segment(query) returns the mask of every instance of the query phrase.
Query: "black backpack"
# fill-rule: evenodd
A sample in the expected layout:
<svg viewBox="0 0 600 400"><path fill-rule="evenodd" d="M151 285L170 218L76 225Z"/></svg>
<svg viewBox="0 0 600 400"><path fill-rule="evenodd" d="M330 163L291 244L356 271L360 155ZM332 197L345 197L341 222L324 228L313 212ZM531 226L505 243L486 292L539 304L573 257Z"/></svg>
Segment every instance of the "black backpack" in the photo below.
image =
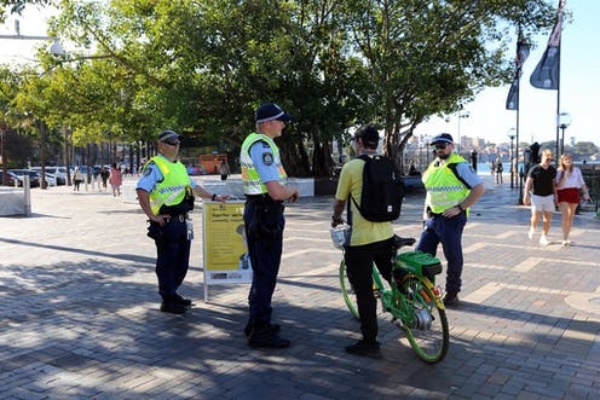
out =
<svg viewBox="0 0 600 400"><path fill-rule="evenodd" d="M382 155L376 155L372 157L365 155L357 157L365 161L363 173L363 184L361 196L361 204L360 208L353 197L352 200L362 216L367 220L373 222L387 222L396 220L400 215L402 203L404 195L404 186L400 178L399 172L395 164L388 158Z"/></svg>

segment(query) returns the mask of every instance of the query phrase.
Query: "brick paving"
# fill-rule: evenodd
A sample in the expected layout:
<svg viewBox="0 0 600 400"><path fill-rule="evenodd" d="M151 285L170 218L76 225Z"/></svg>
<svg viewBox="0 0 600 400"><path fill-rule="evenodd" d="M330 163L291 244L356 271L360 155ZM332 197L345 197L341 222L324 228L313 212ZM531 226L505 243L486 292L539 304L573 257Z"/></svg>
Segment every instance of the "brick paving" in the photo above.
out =
<svg viewBox="0 0 600 400"><path fill-rule="evenodd" d="M154 271L155 251L152 241L145 236L145 217L136 205L121 202L108 193L89 192L73 193L64 187L32 191L32 217L1 217L0 227L0 399L400 399L600 399L600 243L600 223L591 214L577 215L572 234L573 248L560 248L560 214L555 214L550 236L553 243L545 248L527 238L529 209L517 205L517 189L494 185L486 175L487 192L474 209L464 235L465 266L461 308L448 310L452 342L446 360L432 367L421 362L386 314L380 314L380 337L385 357L380 361L345 355L343 346L359 339L358 325L349 314L340 295L337 272L341 253L331 246L328 232L332 197L306 198L288 207L282 270L274 299L275 318L283 327L283 335L292 340L292 347L285 350L252 350L247 347L242 332L246 321L248 285L209 286L209 303L204 303L202 261L202 211L193 211L197 234L192 249L192 267L181 293L196 300L194 309L180 317L159 312ZM422 194L414 193L406 198L401 218L394 226L400 236L418 236L421 228Z"/></svg>

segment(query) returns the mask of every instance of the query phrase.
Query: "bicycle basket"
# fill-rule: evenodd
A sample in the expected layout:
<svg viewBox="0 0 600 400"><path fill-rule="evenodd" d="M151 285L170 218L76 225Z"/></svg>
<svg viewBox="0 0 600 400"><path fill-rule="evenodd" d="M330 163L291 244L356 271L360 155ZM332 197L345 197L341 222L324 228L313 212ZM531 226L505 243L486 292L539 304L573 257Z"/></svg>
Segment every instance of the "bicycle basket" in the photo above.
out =
<svg viewBox="0 0 600 400"><path fill-rule="evenodd" d="M330 232L332 241L334 247L338 249L343 249L345 244L349 241L350 233L350 226L343 224L344 225L339 225L334 228L331 228Z"/></svg>

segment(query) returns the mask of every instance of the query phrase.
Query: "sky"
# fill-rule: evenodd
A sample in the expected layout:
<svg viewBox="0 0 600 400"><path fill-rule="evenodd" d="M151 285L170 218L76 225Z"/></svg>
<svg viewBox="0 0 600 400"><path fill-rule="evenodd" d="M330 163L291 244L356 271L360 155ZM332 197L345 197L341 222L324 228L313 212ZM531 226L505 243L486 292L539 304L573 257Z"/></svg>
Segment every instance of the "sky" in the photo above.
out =
<svg viewBox="0 0 600 400"><path fill-rule="evenodd" d="M566 23L563 29L561 47L561 65L560 112L569 113L572 120L571 124L565 131L565 143L588 141L600 146L600 137L596 114L600 114L600 52L597 48L597 41L600 36L600 24L597 19L600 14L600 0L566 0L566 9L572 13L572 21ZM508 84L500 87L484 89L473 102L465 105L463 114L469 114L468 118L457 118L456 114L446 119L434 117L417 127L415 135L430 137L442 132L451 133L457 141L458 136L484 139L488 142L499 144L509 142L508 136L515 133L517 112L504 109L509 88ZM545 51L550 31L532 38L537 47L533 49L523 68L520 90L519 133L521 142L544 142L556 139L557 91L537 89L530 85L529 77ZM21 17L11 16L4 25L0 25L0 35L15 34L14 20L19 18L21 35L29 36L46 34L45 20L50 13L30 6ZM38 41L0 39L0 63L18 62L23 63L33 58L33 49L37 46L51 44ZM552 0L554 7L558 4L558 0Z"/></svg>

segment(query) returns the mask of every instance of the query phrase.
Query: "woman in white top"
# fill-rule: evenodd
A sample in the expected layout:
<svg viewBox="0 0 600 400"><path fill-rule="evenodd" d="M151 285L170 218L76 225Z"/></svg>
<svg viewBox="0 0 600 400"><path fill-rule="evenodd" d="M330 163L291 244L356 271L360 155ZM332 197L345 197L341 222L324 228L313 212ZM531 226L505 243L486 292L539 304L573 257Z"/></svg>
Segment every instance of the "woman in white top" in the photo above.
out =
<svg viewBox="0 0 600 400"><path fill-rule="evenodd" d="M563 246L569 246L571 243L569 236L575 212L580 201L579 189L583 189L583 198L588 202L590 198L588 189L585 183L580 168L574 167L571 155L567 154L563 154L560 158L560 166L557 172L556 179L558 194L558 205L561 211L562 217Z"/></svg>

